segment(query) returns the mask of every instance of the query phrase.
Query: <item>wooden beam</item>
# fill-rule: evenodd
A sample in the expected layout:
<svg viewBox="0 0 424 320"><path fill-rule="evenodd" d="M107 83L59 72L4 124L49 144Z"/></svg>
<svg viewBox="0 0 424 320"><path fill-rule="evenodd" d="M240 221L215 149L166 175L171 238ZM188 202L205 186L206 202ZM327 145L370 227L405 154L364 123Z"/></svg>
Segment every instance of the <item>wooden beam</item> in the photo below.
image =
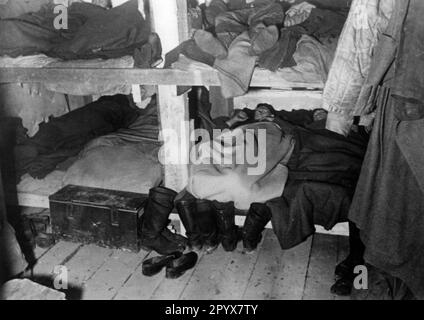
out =
<svg viewBox="0 0 424 320"><path fill-rule="evenodd" d="M33 82L70 83L81 83L106 82L116 84L164 85L199 86L220 86L220 82L218 76L218 71L214 70L203 70L185 71L173 69L131 69L117 68L111 69L79 68L0 68L0 83L29 83ZM304 89L323 90L324 84L319 82L315 83L293 82L288 81L269 71L259 69L255 71L250 87L260 87L284 89L291 89L295 88Z"/></svg>
<svg viewBox="0 0 424 320"><path fill-rule="evenodd" d="M186 96L177 96L177 90L176 86L158 86L159 108L159 112L161 128L161 137L164 143L159 156L160 161L164 166L164 176L165 186L178 192L182 191L187 186L188 180L188 166L190 142L189 143L190 127L188 112L188 102Z"/></svg>
<svg viewBox="0 0 424 320"><path fill-rule="evenodd" d="M200 73L195 74L196 81L193 81L192 74L181 72L177 75L172 72L163 70L149 70L152 71L160 71L155 77L156 72L150 73L144 76L153 80L154 84L158 85L158 101L161 130L161 134L164 144L161 151L160 158L161 162L164 166L164 178L165 186L178 192L182 190L187 186L188 180L189 138L190 134L188 100L187 95L177 96L177 84L182 86L184 82L188 81L188 86L193 86L192 82L205 82L216 81L216 75L207 75ZM188 38L187 9L187 5L186 0L150 0L150 9L152 17L152 26L154 30L159 36L161 40L164 54L172 50Z"/></svg>
<svg viewBox="0 0 424 320"><path fill-rule="evenodd" d="M257 90L251 90L246 94L242 96L234 98L234 109L241 109L246 108L255 109L259 103L267 103L272 105L277 110L285 110L287 111L304 109L309 110L317 109L322 107L322 91L314 90L316 91L310 91L290 90L261 89Z"/></svg>

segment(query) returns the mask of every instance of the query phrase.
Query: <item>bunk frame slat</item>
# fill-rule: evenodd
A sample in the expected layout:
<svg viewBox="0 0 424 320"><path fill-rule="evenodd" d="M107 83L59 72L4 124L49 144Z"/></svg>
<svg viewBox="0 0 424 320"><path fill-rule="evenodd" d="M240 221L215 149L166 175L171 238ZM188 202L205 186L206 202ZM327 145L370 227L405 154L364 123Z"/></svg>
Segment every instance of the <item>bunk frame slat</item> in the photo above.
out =
<svg viewBox="0 0 424 320"><path fill-rule="evenodd" d="M203 70L185 71L173 69L153 69L91 68L17 68L0 68L0 83L30 83L28 82L75 83L106 82L116 84L160 85L202 86L220 86L218 71L212 70ZM323 83L308 83L298 82L294 83L272 75L269 71L259 69L255 73L251 83L251 87L271 88L293 90L293 89L316 90L323 90Z"/></svg>

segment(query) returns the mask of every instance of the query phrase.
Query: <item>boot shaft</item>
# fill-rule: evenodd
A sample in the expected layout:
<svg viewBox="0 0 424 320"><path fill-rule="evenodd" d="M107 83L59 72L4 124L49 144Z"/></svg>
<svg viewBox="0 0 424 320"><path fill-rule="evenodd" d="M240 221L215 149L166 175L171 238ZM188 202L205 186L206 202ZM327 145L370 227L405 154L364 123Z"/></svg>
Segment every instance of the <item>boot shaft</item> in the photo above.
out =
<svg viewBox="0 0 424 320"><path fill-rule="evenodd" d="M166 228L169 223L169 216L173 209L174 205L174 200L177 194L175 191L162 187L158 187L150 190L148 199L146 203L144 213L142 217L142 227L141 227L143 235L153 237L157 236Z"/></svg>
<svg viewBox="0 0 424 320"><path fill-rule="evenodd" d="M217 226L216 216L211 202L207 200L197 200L196 202L197 212L196 219L199 226L203 234L207 235L211 233L216 232Z"/></svg>
<svg viewBox="0 0 424 320"><path fill-rule="evenodd" d="M162 187L158 187L150 190L144 213L141 219L141 246L147 250L154 250L160 254L165 255L178 251L182 252L186 248L183 244L175 242L167 238L162 235L169 224L169 216L173 209L174 205L174 200L177 194L175 191Z"/></svg>
<svg viewBox="0 0 424 320"><path fill-rule="evenodd" d="M243 234L250 235L255 235L262 232L272 217L270 210L265 204L255 203L251 205L251 206L246 217L245 223L243 229Z"/></svg>
<svg viewBox="0 0 424 320"><path fill-rule="evenodd" d="M156 187L149 190L149 196L147 204L157 203L161 205L160 206L168 208L172 211L172 210L174 206L174 201L178 193L173 190L163 187Z"/></svg>
<svg viewBox="0 0 424 320"><path fill-rule="evenodd" d="M194 232L197 228L195 221L195 216L197 212L196 203L195 201L187 201L183 200L176 203L176 205L177 211L181 220L181 221L186 229L187 233L190 234Z"/></svg>
<svg viewBox="0 0 424 320"><path fill-rule="evenodd" d="M231 230L235 227L235 209L233 204L232 203L228 203L224 204L216 202L213 202L213 207L215 212L217 225L220 233L225 233Z"/></svg>
<svg viewBox="0 0 424 320"><path fill-rule="evenodd" d="M249 252L255 250L260 242L262 238L262 234L267 224L272 218L270 210L266 205L257 203L256 204L252 204L250 208L246 217L245 223L242 230L242 235L244 248Z"/></svg>

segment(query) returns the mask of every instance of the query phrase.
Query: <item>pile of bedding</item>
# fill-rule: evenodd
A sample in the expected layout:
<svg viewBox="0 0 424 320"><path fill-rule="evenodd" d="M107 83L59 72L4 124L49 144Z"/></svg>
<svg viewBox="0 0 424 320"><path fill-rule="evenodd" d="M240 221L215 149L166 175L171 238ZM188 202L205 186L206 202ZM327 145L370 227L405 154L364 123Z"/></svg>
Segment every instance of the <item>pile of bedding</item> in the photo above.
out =
<svg viewBox="0 0 424 320"><path fill-rule="evenodd" d="M3 153L8 155L3 167L9 175L6 177L9 193L17 188L18 192L48 196L67 184L71 184L108 189L145 193L152 187L158 185L162 180L162 168L158 160L158 154L161 144L158 140L159 128L157 110L155 99L144 109L138 109L131 106L125 96L118 95L113 97L104 97L95 102L41 125L40 130L33 138L25 137L25 131L19 119L11 119L1 127L8 128L7 140L16 140L18 145L14 147L9 144L8 151ZM10 176L16 171L17 178Z"/></svg>
<svg viewBox="0 0 424 320"><path fill-rule="evenodd" d="M196 31L191 39L183 43L166 56L166 66L172 66L183 55L190 59L206 64L218 70L223 96L228 98L242 95L247 92L256 66L273 72L299 66L297 69L290 69L288 76L297 79L302 78L302 73L306 73L304 79L312 78L311 60L317 57L317 51L321 57L314 63L319 65L317 78L325 81L337 43L347 17L347 11L340 8L322 7L304 2L290 7L287 3L272 0L256 1L248 5L243 1L235 1L225 2L221 0L213 0L205 10L205 19L209 27L208 31L202 30ZM316 41L310 58L305 57L312 41ZM299 54L296 61L295 53Z"/></svg>
<svg viewBox="0 0 424 320"><path fill-rule="evenodd" d="M150 188L157 186L162 182L162 167L159 162L158 158L158 154L161 144L158 140L159 130L156 103L151 103L145 110L141 110L137 119L127 128L123 128L113 133L96 139L87 144L84 149L79 155L77 160L67 171L63 179L63 185L69 184L140 193L147 193Z"/></svg>
<svg viewBox="0 0 424 320"><path fill-rule="evenodd" d="M52 118L47 122L41 124L39 130L34 137L21 140L15 148L15 165L18 177L27 173L36 178L41 179L54 170L61 163L67 159L75 156L81 151L85 144L97 137L114 132L121 128L126 128L137 116L137 110L130 105L129 99L126 96L119 95L111 97L103 97L97 101L68 113L58 118Z"/></svg>
<svg viewBox="0 0 424 320"><path fill-rule="evenodd" d="M263 202L281 195L284 189L288 174L288 170L283 164L292 151L291 137L285 135L276 124L263 122L243 125L229 132L225 131L211 141L203 142L198 146L197 163L190 166L190 175L187 190L197 198L202 199L214 200L222 203L233 202L236 208L243 210L248 210L252 202ZM258 156L254 159L254 155Z"/></svg>
<svg viewBox="0 0 424 320"><path fill-rule="evenodd" d="M24 14L14 18L8 18L0 20L0 56L16 57L43 53L52 57L57 57L65 60L101 58L117 58L128 54L132 55L135 49L139 48L148 42L150 33L150 27L138 10L138 1L133 0L111 10L87 3L73 3L68 9L68 29L56 29L55 22L58 15L55 11L55 4L51 3L45 5L37 12Z"/></svg>
<svg viewBox="0 0 424 320"><path fill-rule="evenodd" d="M273 72L257 67L253 72L252 79L261 79L265 77L274 83L289 83L295 86L303 87L306 84L314 85L323 88L327 80L330 67L332 63L337 45L337 39L329 39L323 43L308 35L303 35L297 44L296 49L293 55L293 60L296 62L294 66L282 68ZM176 60L169 66L175 69L186 71L205 70L216 70L211 66L187 57L186 55L180 54Z"/></svg>
<svg viewBox="0 0 424 320"><path fill-rule="evenodd" d="M191 165L190 178L187 190L198 198L222 202L233 202L236 208L246 210L254 203L263 203L271 210L273 229L283 249L289 249L299 244L315 232L315 225L320 225L329 231L338 223L347 221L350 206L366 150L368 136L364 131L353 132L347 137L339 135L325 129L326 117L322 116L323 109L312 110L276 111L271 106L274 117L263 122L258 122L252 118L253 110L243 109L249 120L232 126L230 130L222 134L236 139L225 140L221 146L221 136L214 137L212 143L202 141L199 145L199 160L209 160ZM240 162L236 152L247 153L250 148L259 156L257 164L263 163L263 170L249 174L248 170L255 166L246 161L247 157ZM253 130L255 139L237 138L249 130ZM265 131L266 143L260 143L259 128ZM212 123L220 129L221 118L213 121L209 118L206 123ZM211 129L203 124L203 128L209 131ZM260 154L267 156L264 160L260 158ZM210 147L214 147L213 151L209 152Z"/></svg>
<svg viewBox="0 0 424 320"><path fill-rule="evenodd" d="M74 0L68 9L68 29L57 29L53 24L58 14L54 12L55 6L52 1L38 1L36 5L29 6L18 1L10 1L0 6L0 68L25 67L36 68L149 68L156 66L161 59L161 46L159 37L151 31L150 27L138 9L138 1L131 0L118 7L110 9L92 4ZM82 96L89 95L104 96L102 95L130 94L132 90L131 85L125 84L118 85L105 81L101 83L86 82L77 84L64 82L42 84L50 91Z"/></svg>

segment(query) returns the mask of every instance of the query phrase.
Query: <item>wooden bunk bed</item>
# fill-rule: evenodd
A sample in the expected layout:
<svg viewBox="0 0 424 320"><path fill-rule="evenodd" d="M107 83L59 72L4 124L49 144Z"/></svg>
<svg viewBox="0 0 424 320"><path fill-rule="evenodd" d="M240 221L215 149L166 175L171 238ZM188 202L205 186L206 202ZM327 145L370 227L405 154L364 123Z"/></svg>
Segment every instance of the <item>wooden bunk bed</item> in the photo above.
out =
<svg viewBox="0 0 424 320"><path fill-rule="evenodd" d="M189 137L189 129L181 125L189 121L188 100L186 95L177 96L177 86L220 86L218 72L214 70L201 70L185 71L173 69L126 69L118 68L114 69L106 68L99 69L89 68L0 68L0 84L9 83L61 82L72 83L85 83L106 81L113 84L146 85L157 85L159 114L161 129L172 129L185 134L183 136ZM163 44L163 51L167 53L188 37L187 5L185 0L160 0L160 9L157 1L150 1L150 13L155 32L159 34ZM289 102L298 99L311 99L316 102L320 100L323 87L323 83L292 83L279 77L272 77L269 72L258 70L254 75L250 87L280 89L271 93L279 99L285 99ZM164 166L164 185L179 192L188 184L188 165L170 164ZM15 205L45 208L49 208L48 195L49 190L44 188L44 193L21 193L10 198L19 200ZM169 151L165 155L165 163L175 163L177 158L184 163L188 163L190 144L188 139L179 145L165 144L165 149ZM348 235L347 224L340 224L330 231L326 231L321 227L317 226L318 232L342 235ZM258 90L238 99L237 106L242 107L245 99L268 95L268 91ZM172 21L161 16L164 12L163 8L167 8L176 18ZM236 222L241 225L244 221L244 216L238 216ZM170 25L176 25L172 33ZM172 217L178 219L177 214Z"/></svg>

